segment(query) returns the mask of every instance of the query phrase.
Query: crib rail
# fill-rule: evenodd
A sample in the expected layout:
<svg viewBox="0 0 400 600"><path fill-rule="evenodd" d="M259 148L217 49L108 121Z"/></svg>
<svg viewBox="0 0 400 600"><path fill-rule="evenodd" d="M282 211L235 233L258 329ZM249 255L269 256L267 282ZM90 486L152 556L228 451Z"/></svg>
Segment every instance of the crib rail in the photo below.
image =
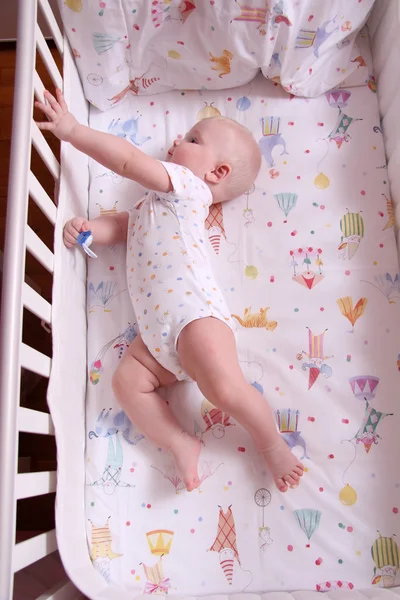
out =
<svg viewBox="0 0 400 600"><path fill-rule="evenodd" d="M62 78L44 37L37 23L38 5L62 56L64 48L64 39L47 0L19 0L18 34L13 117L3 275L2 308L0 335L0 555L0 600L12 600L14 573L58 549L55 530L46 532L16 544L16 502L20 500L54 492L56 488L56 471L17 474L18 446L18 432L46 435L54 435L54 429L49 414L19 406L21 367L48 379L51 368L51 358L22 342L23 308L27 309L44 323L51 324L52 305L24 281L26 252L30 253L49 273L53 273L54 255L27 223L29 196L45 217L54 226L58 209L30 169L31 151L33 144L56 183L60 174L60 166L45 138L33 121L33 96L43 101L43 84L35 68L36 49L40 55L54 84L62 88ZM75 597L77 592L71 583L59 586L40 597L65 599Z"/></svg>

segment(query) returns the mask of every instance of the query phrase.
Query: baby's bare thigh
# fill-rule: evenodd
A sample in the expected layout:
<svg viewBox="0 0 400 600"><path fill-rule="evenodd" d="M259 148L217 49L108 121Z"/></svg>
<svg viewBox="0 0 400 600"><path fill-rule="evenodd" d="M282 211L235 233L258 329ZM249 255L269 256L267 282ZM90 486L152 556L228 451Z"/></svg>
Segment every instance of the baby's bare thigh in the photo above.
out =
<svg viewBox="0 0 400 600"><path fill-rule="evenodd" d="M130 355L148 370L158 381L158 386L167 387L173 384L177 381L175 375L160 365L156 359L152 355L139 334L130 345L126 352L126 354Z"/></svg>
<svg viewBox="0 0 400 600"><path fill-rule="evenodd" d="M200 382L205 379L226 378L238 382L243 380L243 375L238 361L235 337L231 328L219 319L212 317L206 317L193 321L185 326L179 336L177 350L182 367L194 381Z"/></svg>

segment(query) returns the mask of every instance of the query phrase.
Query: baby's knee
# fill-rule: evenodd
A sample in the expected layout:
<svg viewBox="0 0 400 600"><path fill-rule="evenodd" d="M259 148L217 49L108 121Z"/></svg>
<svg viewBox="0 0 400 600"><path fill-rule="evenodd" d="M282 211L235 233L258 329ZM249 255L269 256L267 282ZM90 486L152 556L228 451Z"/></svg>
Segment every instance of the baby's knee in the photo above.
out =
<svg viewBox="0 0 400 600"><path fill-rule="evenodd" d="M117 398L120 398L125 390L126 386L126 381L124 381L124 375L123 370L121 370L118 366L113 375L111 383L112 389L114 393Z"/></svg>
<svg viewBox="0 0 400 600"><path fill-rule="evenodd" d="M113 375L111 384L114 394L119 400L125 396L129 395L131 399L138 394L152 392L155 388L155 381L151 372L135 359L130 356L128 360L122 360L119 364Z"/></svg>

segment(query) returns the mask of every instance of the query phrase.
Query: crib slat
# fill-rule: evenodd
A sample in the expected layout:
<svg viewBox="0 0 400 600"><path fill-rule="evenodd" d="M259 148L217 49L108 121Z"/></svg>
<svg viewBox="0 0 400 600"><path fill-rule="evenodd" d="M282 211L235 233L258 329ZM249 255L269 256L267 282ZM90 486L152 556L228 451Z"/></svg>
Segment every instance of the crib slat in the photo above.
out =
<svg viewBox="0 0 400 600"><path fill-rule="evenodd" d="M50 376L51 360L50 358L41 353L27 345L22 342L20 350L20 358L21 366L33 372L48 378Z"/></svg>
<svg viewBox="0 0 400 600"><path fill-rule="evenodd" d="M34 121L32 121L31 125L32 141L35 147L39 154L51 173L54 179L58 179L60 171L60 166L50 147L39 129Z"/></svg>
<svg viewBox="0 0 400 600"><path fill-rule="evenodd" d="M22 296L23 304L28 310L47 323L51 323L51 304L26 283L23 283Z"/></svg>
<svg viewBox="0 0 400 600"><path fill-rule="evenodd" d="M53 552L57 549L56 533L54 529L15 545L13 555L13 571L16 572L44 557Z"/></svg>
<svg viewBox="0 0 400 600"><path fill-rule="evenodd" d="M53 272L54 255L31 228L27 224L25 238L26 246L30 253L51 273Z"/></svg>
<svg viewBox="0 0 400 600"><path fill-rule="evenodd" d="M52 34L54 41L61 56L63 55L63 37L59 28L48 1L46 0L39 0L39 4L41 11Z"/></svg>
<svg viewBox="0 0 400 600"><path fill-rule="evenodd" d="M48 47L45 39L37 23L36 25L36 41L38 49L42 59L45 64L51 78L55 86L63 90L63 83L62 78L57 66L51 53Z"/></svg>
<svg viewBox="0 0 400 600"><path fill-rule="evenodd" d="M36 70L35 69L33 76L33 80L34 92L36 99L40 102L44 103L44 98L43 93L44 89L44 85L39 76Z"/></svg>
<svg viewBox="0 0 400 600"><path fill-rule="evenodd" d="M51 223L54 225L56 221L57 209L53 202L44 189L31 170L29 176L29 193L36 204L42 211Z"/></svg>
<svg viewBox="0 0 400 600"><path fill-rule="evenodd" d="M40 596L35 600L77 600L79 599L84 600L84 598L79 592L69 579L59 582L50 590Z"/></svg>
<svg viewBox="0 0 400 600"><path fill-rule="evenodd" d="M49 414L34 410L23 407L18 407L18 430L22 432L46 435L54 435L54 427Z"/></svg>
<svg viewBox="0 0 400 600"><path fill-rule="evenodd" d="M51 471L47 472L25 473L16 475L16 498L17 500L50 493L56 491L56 471Z"/></svg>

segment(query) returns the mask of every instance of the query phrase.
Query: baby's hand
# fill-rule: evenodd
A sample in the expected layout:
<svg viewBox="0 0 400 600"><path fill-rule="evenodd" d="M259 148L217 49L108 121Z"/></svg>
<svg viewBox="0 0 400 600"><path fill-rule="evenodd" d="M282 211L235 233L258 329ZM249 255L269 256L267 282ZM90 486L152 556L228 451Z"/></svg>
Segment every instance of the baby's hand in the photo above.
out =
<svg viewBox="0 0 400 600"><path fill-rule="evenodd" d="M77 243L77 239L80 233L84 232L89 230L89 222L85 218L81 217L75 217L67 222L64 227L63 238L64 243L67 248L71 248Z"/></svg>
<svg viewBox="0 0 400 600"><path fill-rule="evenodd" d="M40 130L48 130L61 140L68 142L74 128L78 123L74 116L69 111L63 95L60 89L58 87L56 90L57 101L51 93L46 90L44 91L44 95L49 104L44 104L40 102L35 102L35 106L39 108L46 116L48 121L36 123Z"/></svg>

